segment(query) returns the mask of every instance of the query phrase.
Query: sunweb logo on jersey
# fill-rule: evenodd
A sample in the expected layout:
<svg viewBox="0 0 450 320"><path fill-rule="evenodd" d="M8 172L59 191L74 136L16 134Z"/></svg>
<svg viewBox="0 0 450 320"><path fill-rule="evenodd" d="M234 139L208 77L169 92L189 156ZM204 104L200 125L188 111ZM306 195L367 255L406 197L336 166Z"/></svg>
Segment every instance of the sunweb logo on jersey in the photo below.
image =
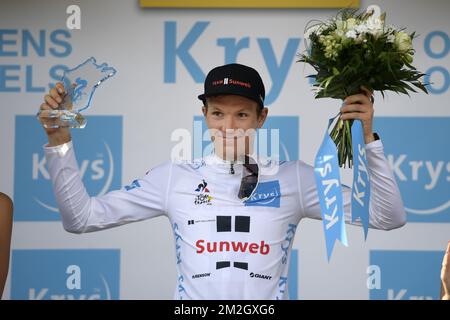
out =
<svg viewBox="0 0 450 320"><path fill-rule="evenodd" d="M450 148L448 148L448 137L450 137L450 117L428 117L424 118L418 117L409 118L405 117L375 118L375 129L384 137L383 142L385 153L400 188L406 212L408 213L408 222L450 222Z"/></svg>
<svg viewBox="0 0 450 320"><path fill-rule="evenodd" d="M203 239L198 239L195 244L197 254L214 254L219 253L220 260L216 261L216 270L233 267L239 269L248 270L248 261L238 261L222 260L225 256L220 253L230 252L260 255L268 255L270 251L270 246L267 242L263 240L259 242L237 241L229 241L225 240L221 241L210 241ZM216 216L216 229L217 233L225 236L224 238L228 239L228 233L250 233L251 227L251 220L250 216Z"/></svg>
<svg viewBox="0 0 450 320"><path fill-rule="evenodd" d="M46 221L59 220L58 210L54 196L45 156L42 146L47 143L47 138L42 128L34 116L16 116L16 131L14 184L15 220L22 221ZM122 116L92 116L87 118L88 124L83 130L72 130L73 142L80 173L88 192L91 196L102 195L113 189L119 189L121 185L122 139Z"/></svg>
<svg viewBox="0 0 450 320"><path fill-rule="evenodd" d="M11 298L23 300L103 300L119 299L120 267L120 251L116 249L92 250L14 250L12 254L11 283Z"/></svg>

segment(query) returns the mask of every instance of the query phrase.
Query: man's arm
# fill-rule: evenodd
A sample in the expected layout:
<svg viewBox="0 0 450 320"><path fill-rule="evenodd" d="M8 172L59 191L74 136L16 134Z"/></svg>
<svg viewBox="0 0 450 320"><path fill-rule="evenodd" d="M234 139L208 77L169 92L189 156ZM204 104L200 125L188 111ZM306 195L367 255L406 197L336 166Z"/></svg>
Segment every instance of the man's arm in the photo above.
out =
<svg viewBox="0 0 450 320"><path fill-rule="evenodd" d="M369 207L369 227L376 229L389 230L401 227L406 223L406 215L400 193L394 176L384 155L382 142L378 140L370 143L366 146L371 192ZM303 208L302 217L317 219L322 219L319 199L315 179L313 167L299 162L299 185L302 198ZM342 187L345 218L346 223L361 225L359 221L353 223L351 217L351 188L344 185Z"/></svg>
<svg viewBox="0 0 450 320"><path fill-rule="evenodd" d="M65 230L74 233L79 233L95 231L113 227L162 215L167 214L167 194L172 166L170 162L154 168L142 179L137 180L130 186L95 197L89 196L81 179L73 145L69 142L63 145L54 147L45 147L45 154L56 199Z"/></svg>
<svg viewBox="0 0 450 320"><path fill-rule="evenodd" d="M350 96L345 99L343 107L341 109L341 118L344 120L361 120L365 138L371 193L369 207L369 226L372 228L388 230L403 226L406 222L406 215L397 183L384 154L382 142L374 139L372 127L374 112L371 94L366 88L362 87L361 89L363 93ZM303 197L303 216L321 220L320 204L316 187L313 167L305 165L300 165L299 171L304 171L299 174L299 183ZM351 223L351 189L343 185L343 196L345 217L346 223ZM361 225L357 221L356 224Z"/></svg>
<svg viewBox="0 0 450 320"><path fill-rule="evenodd" d="M153 169L142 179L135 182L132 188L126 188L95 197L89 196L82 181L71 139L69 128L44 128L48 136L48 145L44 147L48 168L64 228L69 232L78 233L94 231L112 227L161 215L167 212L166 207L167 191L169 186L170 172L172 167L169 163ZM41 106L41 110L57 109L62 101L65 92L62 84L58 83L44 98L45 102Z"/></svg>

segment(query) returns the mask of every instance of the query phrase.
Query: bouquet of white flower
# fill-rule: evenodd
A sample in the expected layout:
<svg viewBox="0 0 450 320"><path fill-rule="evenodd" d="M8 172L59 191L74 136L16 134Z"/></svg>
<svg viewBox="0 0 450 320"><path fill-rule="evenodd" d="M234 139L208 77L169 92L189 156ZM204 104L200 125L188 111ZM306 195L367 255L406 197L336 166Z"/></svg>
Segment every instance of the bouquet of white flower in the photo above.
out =
<svg viewBox="0 0 450 320"><path fill-rule="evenodd" d="M354 94L360 93L362 85L371 91L380 91L383 96L385 91L393 91L399 93L409 94L408 91L416 92L414 88L418 88L427 93L427 89L420 79L424 74L418 71L412 64L414 52L412 41L415 37L415 33L408 34L405 30L385 25L385 14L379 15L374 10L362 13L352 10L343 10L334 18L328 21L317 23L307 28L304 39L307 43L307 53L300 55L299 61L310 64L318 73L307 77L315 78L316 98L332 98L341 99ZM350 168L353 161L351 137L351 131L352 120L338 120L330 135L338 149L339 166L343 167L347 161Z"/></svg>

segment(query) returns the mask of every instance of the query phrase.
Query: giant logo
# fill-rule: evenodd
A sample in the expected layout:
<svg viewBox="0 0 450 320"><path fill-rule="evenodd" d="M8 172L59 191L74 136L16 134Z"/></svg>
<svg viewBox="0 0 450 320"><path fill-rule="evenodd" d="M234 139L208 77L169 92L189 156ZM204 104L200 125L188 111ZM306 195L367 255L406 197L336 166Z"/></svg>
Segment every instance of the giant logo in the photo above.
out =
<svg viewBox="0 0 450 320"><path fill-rule="evenodd" d="M385 149L386 156L392 168L401 192L406 212L408 213L408 222L450 222L450 149L448 145L448 137L450 137L450 117L402 118L379 118L375 118L375 128L380 133Z"/></svg>
<svg viewBox="0 0 450 320"><path fill-rule="evenodd" d="M265 122L263 127L257 130L255 142L255 149L260 157L275 157L279 156L279 160L284 161L299 160L299 116L269 116ZM213 146L211 141L206 123L203 116L195 116L193 130L193 151L194 159L207 155L213 151Z"/></svg>
<svg viewBox="0 0 450 320"><path fill-rule="evenodd" d="M104 300L119 299L120 269L120 249L94 250L13 250L12 255L11 282L11 298L23 300L95 300L100 299Z"/></svg>
<svg viewBox="0 0 450 320"><path fill-rule="evenodd" d="M439 299L440 285L440 272L442 260L444 252L438 251L392 251L374 250L370 252L370 264L374 266L378 266L380 271L380 289L375 288L370 290L370 300L420 300Z"/></svg>
<svg viewBox="0 0 450 320"><path fill-rule="evenodd" d="M47 143L46 135L34 116L16 116L14 188L15 212L15 221L47 221L60 220L42 146ZM93 196L102 195L112 189L119 189L121 185L122 139L122 116L92 116L87 118L88 124L83 130L72 130L72 134L74 146L81 176L89 194Z"/></svg>

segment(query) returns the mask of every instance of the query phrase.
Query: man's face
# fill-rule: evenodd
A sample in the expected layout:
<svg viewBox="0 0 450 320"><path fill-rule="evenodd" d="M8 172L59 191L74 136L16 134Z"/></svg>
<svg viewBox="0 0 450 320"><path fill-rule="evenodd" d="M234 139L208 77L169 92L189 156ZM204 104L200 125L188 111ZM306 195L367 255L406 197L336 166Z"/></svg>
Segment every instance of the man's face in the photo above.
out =
<svg viewBox="0 0 450 320"><path fill-rule="evenodd" d="M246 154L251 154L256 130L262 126L267 116L268 110L266 107L259 113L259 106L255 101L238 95L221 95L207 98L207 106L203 106L203 112L214 146L216 155L225 160L236 160L241 159Z"/></svg>

